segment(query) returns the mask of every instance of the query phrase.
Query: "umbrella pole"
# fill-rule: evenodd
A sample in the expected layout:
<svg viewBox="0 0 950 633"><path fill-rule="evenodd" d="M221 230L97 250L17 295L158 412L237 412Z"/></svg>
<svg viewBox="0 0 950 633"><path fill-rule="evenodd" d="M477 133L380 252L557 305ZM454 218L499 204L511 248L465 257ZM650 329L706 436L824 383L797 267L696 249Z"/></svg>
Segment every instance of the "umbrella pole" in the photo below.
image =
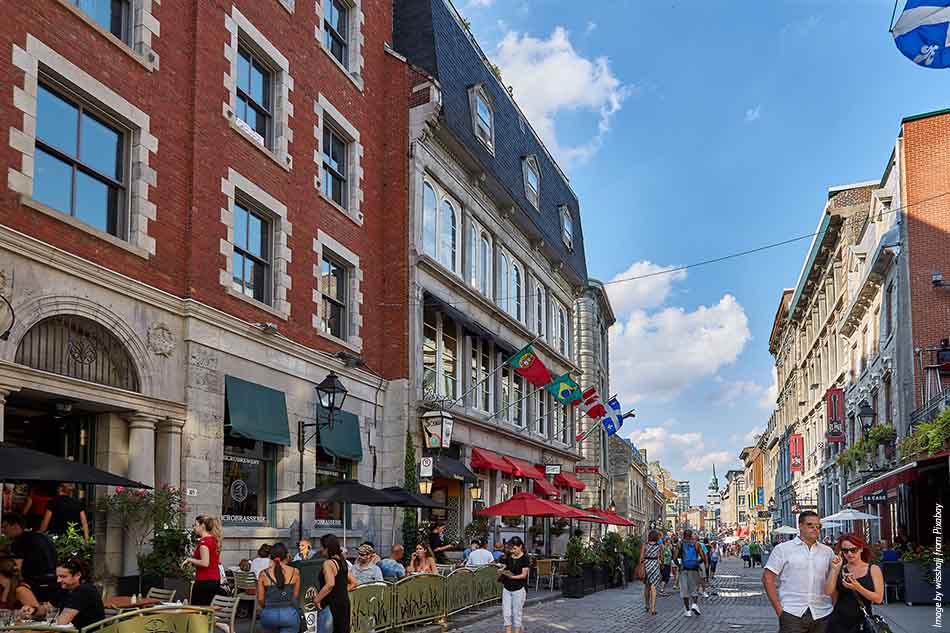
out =
<svg viewBox="0 0 950 633"><path fill-rule="evenodd" d="M395 546L396 519L397 513L397 509L395 506L391 509L393 510L391 532L391 549L394 544Z"/></svg>

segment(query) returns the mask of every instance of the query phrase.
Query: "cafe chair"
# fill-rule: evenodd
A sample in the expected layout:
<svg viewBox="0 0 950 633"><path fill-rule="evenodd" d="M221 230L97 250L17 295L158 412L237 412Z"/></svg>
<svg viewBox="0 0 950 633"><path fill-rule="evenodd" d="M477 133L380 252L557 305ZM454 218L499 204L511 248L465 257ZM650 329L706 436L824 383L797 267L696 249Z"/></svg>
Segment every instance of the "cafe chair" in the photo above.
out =
<svg viewBox="0 0 950 633"><path fill-rule="evenodd" d="M239 600L235 597L222 595L215 595L212 600L211 606L217 609L214 616L216 629L219 629L225 633L236 633L236 621L238 604Z"/></svg>
<svg viewBox="0 0 950 633"><path fill-rule="evenodd" d="M257 579L255 575L252 571L236 571L234 574L235 597L239 605L243 601L250 601L252 605L250 617L250 633L254 633L256 622L258 604L257 601Z"/></svg>
<svg viewBox="0 0 950 633"><path fill-rule="evenodd" d="M900 596L904 589L904 576L903 563L898 561L883 561L881 564L884 581L884 604L888 605L888 592L893 591L896 602L900 600Z"/></svg>
<svg viewBox="0 0 950 633"><path fill-rule="evenodd" d="M147 591L146 597L150 599L156 599L165 602L173 602L177 591L173 589L164 589L153 587Z"/></svg>
<svg viewBox="0 0 950 633"><path fill-rule="evenodd" d="M535 589L537 591L542 580L545 581L552 592L555 588L557 577L555 571L554 561L550 559L538 559L536 562Z"/></svg>

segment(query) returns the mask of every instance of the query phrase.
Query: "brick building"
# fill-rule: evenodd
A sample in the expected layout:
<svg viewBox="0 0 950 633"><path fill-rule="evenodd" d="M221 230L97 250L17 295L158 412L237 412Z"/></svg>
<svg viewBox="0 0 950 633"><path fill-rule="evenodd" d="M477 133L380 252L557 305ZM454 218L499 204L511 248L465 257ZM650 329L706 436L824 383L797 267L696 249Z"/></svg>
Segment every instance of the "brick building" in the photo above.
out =
<svg viewBox="0 0 950 633"><path fill-rule="evenodd" d="M309 444L303 474L304 486L348 476L379 486L401 482L408 355L405 300L408 281L407 207L408 67L392 50L392 5L381 0L311 2L240 0L213 2L116 0L88 13L69 0L11 3L0 28L0 80L10 88L0 106L0 122L5 132L0 162L7 186L0 194L0 289L16 311L10 339L0 342L0 379L5 440L81 460L146 483L187 487L190 511L224 516L225 561L246 557L262 542L288 537L298 508L268 503L298 489L297 423L317 418L314 386L335 371L350 393L333 429ZM96 515L98 546L107 573L134 572L135 551L123 545L114 525ZM359 510L348 517L354 539L388 534L387 513ZM342 507L304 507L304 522L321 532L341 528ZM97 491L83 491L90 503Z"/></svg>

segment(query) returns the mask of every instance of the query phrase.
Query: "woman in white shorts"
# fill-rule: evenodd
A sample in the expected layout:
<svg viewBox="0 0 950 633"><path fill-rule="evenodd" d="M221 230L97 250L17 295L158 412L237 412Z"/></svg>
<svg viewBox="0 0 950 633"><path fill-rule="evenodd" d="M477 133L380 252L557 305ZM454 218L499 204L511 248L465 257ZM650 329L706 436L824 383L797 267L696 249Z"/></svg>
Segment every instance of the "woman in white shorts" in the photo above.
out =
<svg viewBox="0 0 950 633"><path fill-rule="evenodd" d="M505 567L499 571L499 581L503 584L502 599L502 605L505 629L505 633L523 633L522 614L526 596L526 585L531 563L524 552L524 544L520 537L515 536L508 541L510 552L500 561Z"/></svg>

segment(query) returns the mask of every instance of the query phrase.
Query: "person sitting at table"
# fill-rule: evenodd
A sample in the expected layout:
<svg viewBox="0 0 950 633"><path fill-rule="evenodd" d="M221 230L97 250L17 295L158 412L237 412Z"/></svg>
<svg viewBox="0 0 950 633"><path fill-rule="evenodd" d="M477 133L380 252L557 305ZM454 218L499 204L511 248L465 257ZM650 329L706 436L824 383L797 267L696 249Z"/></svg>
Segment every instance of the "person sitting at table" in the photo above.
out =
<svg viewBox="0 0 950 633"><path fill-rule="evenodd" d="M888 539L882 539L881 543L880 558L882 562L895 562L900 560L900 552L892 547Z"/></svg>
<svg viewBox="0 0 950 633"><path fill-rule="evenodd" d="M11 610L20 610L24 615L29 616L43 617L45 610L40 604L33 592L29 584L22 579L17 563L13 558L2 558L0 562L0 609Z"/></svg>
<svg viewBox="0 0 950 633"><path fill-rule="evenodd" d="M427 573L434 574L438 574L438 569L436 565L435 557L430 547L423 543L417 544L406 573L413 574Z"/></svg>
<svg viewBox="0 0 950 633"><path fill-rule="evenodd" d="M69 524L75 524L80 528L85 540L89 541L89 527L85 511L81 502L74 498L75 485L71 483L59 483L57 496L49 501L38 531L56 535L62 535L66 534Z"/></svg>
<svg viewBox="0 0 950 633"><path fill-rule="evenodd" d="M297 633L300 629L300 615L295 605L298 603L301 583L299 571L287 563L288 549L279 541L270 548L271 566L259 575L257 589L257 601L262 609L260 619L263 627L277 633Z"/></svg>
<svg viewBox="0 0 950 633"><path fill-rule="evenodd" d="M368 546L373 549L373 553L371 557L371 563L376 565L380 562L381 558L375 550L375 546L373 542L367 541L362 542L360 547L364 546Z"/></svg>
<svg viewBox="0 0 950 633"><path fill-rule="evenodd" d="M381 569L373 561L378 558L374 549L370 544L364 544L359 546L356 564L351 569L353 575L360 585L372 582L379 582L383 581L383 575Z"/></svg>
<svg viewBox="0 0 950 633"><path fill-rule="evenodd" d="M497 562L506 555L506 547L504 541L500 541L495 543L494 549L492 553L493 559Z"/></svg>
<svg viewBox="0 0 950 633"><path fill-rule="evenodd" d="M477 537L472 540L470 553L465 562L465 566L469 568L475 568L493 564L495 560L491 552L484 548L481 540Z"/></svg>
<svg viewBox="0 0 950 633"><path fill-rule="evenodd" d="M381 560L378 564L382 572L384 580L398 580L406 575L406 570L401 561L404 556L404 547L400 544L394 544L391 548L389 557Z"/></svg>
<svg viewBox="0 0 950 633"><path fill-rule="evenodd" d="M78 557L74 557L66 561L61 562L56 569L57 582L64 591L59 604L61 610L56 624L73 626L77 630L104 619L105 615L102 598L97 588L92 582L92 577L87 563Z"/></svg>
<svg viewBox="0 0 950 633"><path fill-rule="evenodd" d="M309 538L305 537L299 540L298 545L298 552L294 555L293 561L303 561L310 560L315 554L312 548L311 542Z"/></svg>
<svg viewBox="0 0 950 633"><path fill-rule="evenodd" d="M271 545L265 544L260 546L257 553L257 557L250 562L251 568L257 578L259 578L261 572L270 567L271 561L270 555Z"/></svg>
<svg viewBox="0 0 950 633"><path fill-rule="evenodd" d="M51 540L45 533L25 531L25 520L18 514L4 514L2 518L2 532L11 542L9 551L20 567L22 579L29 584L33 592L41 603L52 599L58 591L56 584L56 552Z"/></svg>

